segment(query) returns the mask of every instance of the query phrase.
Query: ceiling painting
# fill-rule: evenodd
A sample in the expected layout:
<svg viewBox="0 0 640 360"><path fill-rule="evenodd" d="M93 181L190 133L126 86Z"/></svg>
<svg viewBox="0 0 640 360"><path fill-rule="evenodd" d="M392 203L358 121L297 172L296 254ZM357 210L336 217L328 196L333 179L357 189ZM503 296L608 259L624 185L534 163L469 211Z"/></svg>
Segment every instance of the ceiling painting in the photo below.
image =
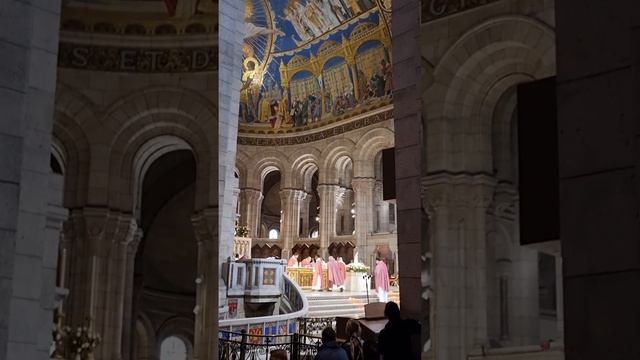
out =
<svg viewBox="0 0 640 360"><path fill-rule="evenodd" d="M389 104L391 100L392 78L390 36L390 2L386 0L246 0L245 42L243 48L243 68L240 105L240 132L257 133L284 133L318 127L345 117L350 113Z"/></svg>

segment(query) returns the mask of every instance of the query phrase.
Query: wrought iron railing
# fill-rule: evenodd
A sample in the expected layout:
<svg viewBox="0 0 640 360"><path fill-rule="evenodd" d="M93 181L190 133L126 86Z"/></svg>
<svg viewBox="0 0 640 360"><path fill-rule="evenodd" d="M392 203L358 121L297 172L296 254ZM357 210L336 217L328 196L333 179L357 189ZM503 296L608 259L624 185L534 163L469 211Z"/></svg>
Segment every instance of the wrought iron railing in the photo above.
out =
<svg viewBox="0 0 640 360"><path fill-rule="evenodd" d="M244 330L239 333L221 331L219 334L219 350L218 359L223 360L269 360L271 352L275 350L284 350L287 354L289 360L313 360L319 349L321 344L321 338L313 336L298 334L269 336L255 335L247 334Z"/></svg>
<svg viewBox="0 0 640 360"><path fill-rule="evenodd" d="M311 335L320 335L323 329L327 327L335 328L336 322L336 317L328 317L326 318L298 318L298 328L300 334Z"/></svg>

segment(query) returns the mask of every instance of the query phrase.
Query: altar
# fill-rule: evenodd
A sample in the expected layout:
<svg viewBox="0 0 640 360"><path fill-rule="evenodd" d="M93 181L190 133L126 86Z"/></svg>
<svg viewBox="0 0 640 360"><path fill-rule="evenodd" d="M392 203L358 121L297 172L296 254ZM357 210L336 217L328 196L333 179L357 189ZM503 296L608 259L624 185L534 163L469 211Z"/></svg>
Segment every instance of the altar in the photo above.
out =
<svg viewBox="0 0 640 360"><path fill-rule="evenodd" d="M287 268L287 273L290 278L295 282L304 290L309 290L312 288L313 278L313 268L307 268L295 267L293 268ZM329 288L328 273L328 269L323 269L322 284L322 289L325 290Z"/></svg>
<svg viewBox="0 0 640 360"><path fill-rule="evenodd" d="M347 272L345 283L345 291L356 292L365 292L367 289L367 280L364 279L364 275L367 273L359 272ZM368 280L371 281L372 279Z"/></svg>

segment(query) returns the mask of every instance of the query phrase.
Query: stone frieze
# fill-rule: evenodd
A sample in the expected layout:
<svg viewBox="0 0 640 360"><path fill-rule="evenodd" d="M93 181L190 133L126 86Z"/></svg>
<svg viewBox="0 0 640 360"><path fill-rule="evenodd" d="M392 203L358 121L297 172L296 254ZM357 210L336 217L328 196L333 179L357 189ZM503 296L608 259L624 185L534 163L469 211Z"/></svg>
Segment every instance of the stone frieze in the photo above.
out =
<svg viewBox="0 0 640 360"><path fill-rule="evenodd" d="M119 72L154 73L176 73L197 72L218 71L218 55L216 47L165 48L125 48L108 46L84 45L64 42L59 45L58 67L85 70Z"/></svg>

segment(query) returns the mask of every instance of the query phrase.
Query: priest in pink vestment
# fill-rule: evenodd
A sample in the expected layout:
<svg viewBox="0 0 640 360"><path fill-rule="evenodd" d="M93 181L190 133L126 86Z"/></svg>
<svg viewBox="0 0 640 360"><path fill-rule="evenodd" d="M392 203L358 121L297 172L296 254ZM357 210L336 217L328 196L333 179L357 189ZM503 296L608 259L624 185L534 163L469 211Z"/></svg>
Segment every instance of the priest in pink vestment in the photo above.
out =
<svg viewBox="0 0 640 360"><path fill-rule="evenodd" d="M345 279L341 271L339 263L335 260L333 256L329 256L328 261L328 277L331 284L331 290L338 290L343 291L344 283Z"/></svg>
<svg viewBox="0 0 640 360"><path fill-rule="evenodd" d="M288 261L287 267L289 268L293 268L298 267L298 256L299 256L297 252L295 252Z"/></svg>
<svg viewBox="0 0 640 360"><path fill-rule="evenodd" d="M301 265L300 266L304 268L312 266L311 265L311 258L312 257L308 256L301 261Z"/></svg>
<svg viewBox="0 0 640 360"><path fill-rule="evenodd" d="M313 277L312 290L322 291L323 264L323 261L317 254L316 256L315 263L313 266Z"/></svg>
<svg viewBox="0 0 640 360"><path fill-rule="evenodd" d="M374 274L375 278L375 286L379 301L385 303L388 301L389 283L388 269L387 266L381 258L377 258L376 263Z"/></svg>
<svg viewBox="0 0 640 360"><path fill-rule="evenodd" d="M346 283L346 265L343 260L342 257L338 257L337 260L339 267L341 273Z"/></svg>

